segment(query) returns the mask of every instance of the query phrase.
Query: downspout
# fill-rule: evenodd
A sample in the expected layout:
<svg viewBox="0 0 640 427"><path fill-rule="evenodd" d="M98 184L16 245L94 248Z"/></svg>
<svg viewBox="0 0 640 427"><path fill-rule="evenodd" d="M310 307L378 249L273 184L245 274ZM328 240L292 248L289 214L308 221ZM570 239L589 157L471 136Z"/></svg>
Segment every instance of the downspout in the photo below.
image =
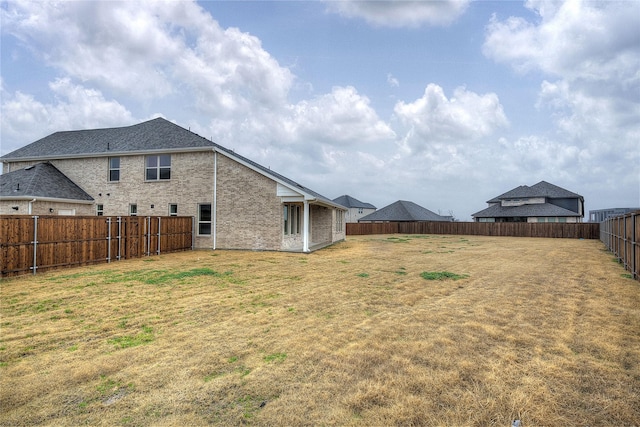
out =
<svg viewBox="0 0 640 427"><path fill-rule="evenodd" d="M31 215L32 213L32 204L38 200L35 197L34 199L28 202L28 214Z"/></svg>
<svg viewBox="0 0 640 427"><path fill-rule="evenodd" d="M212 211L213 219L212 217L213 222L212 227L213 225L213 250L216 250L217 238L217 150L214 149L214 175L213 198L213 207Z"/></svg>
<svg viewBox="0 0 640 427"><path fill-rule="evenodd" d="M303 214L304 218L303 223L303 252L309 252L309 204L307 200L304 200Z"/></svg>

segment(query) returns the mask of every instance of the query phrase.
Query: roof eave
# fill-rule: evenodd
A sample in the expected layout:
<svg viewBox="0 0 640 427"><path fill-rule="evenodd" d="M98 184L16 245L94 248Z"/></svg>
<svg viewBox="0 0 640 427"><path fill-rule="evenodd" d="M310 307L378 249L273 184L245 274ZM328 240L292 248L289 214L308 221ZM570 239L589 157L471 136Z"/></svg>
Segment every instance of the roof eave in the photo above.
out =
<svg viewBox="0 0 640 427"><path fill-rule="evenodd" d="M319 205L340 209L346 211L348 209L341 205L326 199L321 199L306 191L305 189L285 181L272 174L270 174L237 156L223 149L216 147L212 147L215 152L225 156L262 175L282 185L303 196L305 201Z"/></svg>
<svg viewBox="0 0 640 427"><path fill-rule="evenodd" d="M8 157L4 156L0 158L3 163L14 162L44 161L74 159L100 157L117 157L124 156L143 155L161 153L201 152L214 151L216 147L210 146L205 146L201 147L176 148L166 149L137 150L133 151L114 151L95 153L86 153L63 155L24 157Z"/></svg>
<svg viewBox="0 0 640 427"><path fill-rule="evenodd" d="M0 196L0 201L31 201L36 199L36 201L45 202L73 203L74 204L94 204L96 200L82 200L76 199L58 198L48 197L32 196L27 195L23 196Z"/></svg>

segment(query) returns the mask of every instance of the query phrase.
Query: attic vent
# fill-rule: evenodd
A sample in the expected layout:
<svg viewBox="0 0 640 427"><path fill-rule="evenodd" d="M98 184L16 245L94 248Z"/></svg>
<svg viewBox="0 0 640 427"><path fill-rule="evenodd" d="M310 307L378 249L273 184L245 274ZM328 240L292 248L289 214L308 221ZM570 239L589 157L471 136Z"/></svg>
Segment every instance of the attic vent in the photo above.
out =
<svg viewBox="0 0 640 427"><path fill-rule="evenodd" d="M25 170L29 170L35 167L33 166L35 165L30 165L32 166L28 166L23 169Z"/></svg>

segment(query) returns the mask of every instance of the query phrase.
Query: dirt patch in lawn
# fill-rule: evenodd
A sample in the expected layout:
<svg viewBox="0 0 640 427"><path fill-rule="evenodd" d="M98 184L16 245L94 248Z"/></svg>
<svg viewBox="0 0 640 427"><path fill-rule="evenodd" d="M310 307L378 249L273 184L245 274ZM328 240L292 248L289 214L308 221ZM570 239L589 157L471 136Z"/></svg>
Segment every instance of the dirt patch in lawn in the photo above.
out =
<svg viewBox="0 0 640 427"><path fill-rule="evenodd" d="M352 236L347 241L311 254L233 251L185 252L2 281L0 296L0 425L114 425L437 425L508 426L516 418L524 425L636 425L640 419L640 283L629 278L599 241L471 236Z"/></svg>

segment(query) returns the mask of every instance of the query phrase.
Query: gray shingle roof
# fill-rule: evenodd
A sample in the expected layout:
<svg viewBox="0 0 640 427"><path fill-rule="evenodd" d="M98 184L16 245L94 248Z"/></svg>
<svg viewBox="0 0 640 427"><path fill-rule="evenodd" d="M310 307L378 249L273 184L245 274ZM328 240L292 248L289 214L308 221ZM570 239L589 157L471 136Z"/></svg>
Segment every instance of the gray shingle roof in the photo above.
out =
<svg viewBox="0 0 640 427"><path fill-rule="evenodd" d="M68 157L88 157L118 155L136 152L156 152L200 149L205 150L210 149L225 153L252 166L265 174L301 190L330 206L339 207L332 200L298 183L228 149L217 144L163 118L157 118L138 124L124 127L57 132L1 157L5 161L49 160Z"/></svg>
<svg viewBox="0 0 640 427"><path fill-rule="evenodd" d="M343 195L339 197L334 199L332 201L348 208L359 208L376 209L376 207L369 203L362 202L348 195Z"/></svg>
<svg viewBox="0 0 640 427"><path fill-rule="evenodd" d="M584 199L581 195L574 193L545 181L540 181L540 182L530 187L525 185L520 186L513 189L486 202L489 203L497 203L505 199L531 198L534 197L559 198L577 198Z"/></svg>
<svg viewBox="0 0 640 427"><path fill-rule="evenodd" d="M102 155L112 155L129 152L180 149L206 147L215 147L214 143L160 117L152 120L126 127L56 132L52 134L3 156L2 160L52 159L71 156Z"/></svg>
<svg viewBox="0 0 640 427"><path fill-rule="evenodd" d="M511 217L580 217L581 215L577 213L549 203L542 204L527 204L519 206L514 206L504 207L500 205L494 205L471 215L476 218L488 218Z"/></svg>
<svg viewBox="0 0 640 427"><path fill-rule="evenodd" d="M55 167L49 163L39 163L32 166L0 175L0 197L7 199L38 198L47 198L64 199L84 201L93 201L94 199Z"/></svg>
<svg viewBox="0 0 640 427"><path fill-rule="evenodd" d="M412 202L399 200L393 203L359 219L359 222L372 221L450 221L450 218L444 217L437 214Z"/></svg>

